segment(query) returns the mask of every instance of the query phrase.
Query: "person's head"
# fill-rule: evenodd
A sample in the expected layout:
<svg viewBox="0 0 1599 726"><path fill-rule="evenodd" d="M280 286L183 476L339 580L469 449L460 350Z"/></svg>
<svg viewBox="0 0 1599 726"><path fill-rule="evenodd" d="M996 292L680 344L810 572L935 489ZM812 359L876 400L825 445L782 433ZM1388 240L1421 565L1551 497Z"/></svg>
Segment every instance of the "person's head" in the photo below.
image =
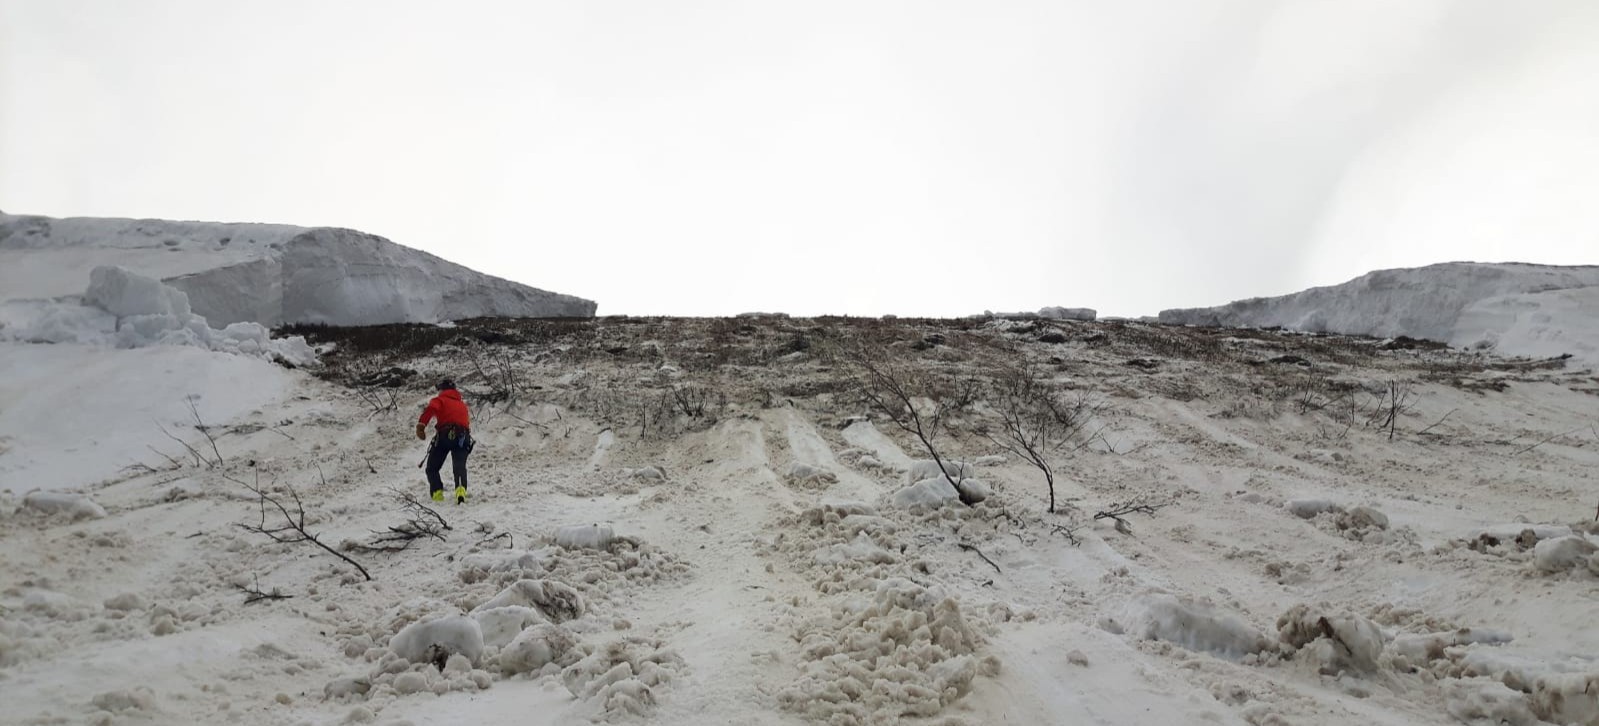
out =
<svg viewBox="0 0 1599 726"><path fill-rule="evenodd" d="M452 379L446 378L439 381L437 385L438 390L442 391L447 390L455 390L456 386Z"/></svg>

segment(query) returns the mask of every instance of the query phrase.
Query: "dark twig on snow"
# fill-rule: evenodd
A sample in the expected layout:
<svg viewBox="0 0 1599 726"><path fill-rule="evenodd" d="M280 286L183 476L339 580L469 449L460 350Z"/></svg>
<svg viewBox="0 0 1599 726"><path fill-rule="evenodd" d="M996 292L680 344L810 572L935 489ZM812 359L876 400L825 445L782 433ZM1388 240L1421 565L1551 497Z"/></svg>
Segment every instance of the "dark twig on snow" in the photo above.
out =
<svg viewBox="0 0 1599 726"><path fill-rule="evenodd" d="M976 546L965 543L957 543L962 550L974 552L984 561L994 568L997 573L1002 573L1000 567L989 558Z"/></svg>
<svg viewBox="0 0 1599 726"><path fill-rule="evenodd" d="M390 526L384 531L374 531L376 537L365 543L346 542L343 547L350 550L367 553L404 551L418 540L430 537L442 541L448 541L443 533L453 529L440 513L423 503L410 493L391 488L403 510L411 517L400 524Z"/></svg>
<svg viewBox="0 0 1599 726"><path fill-rule="evenodd" d="M236 524L242 529L265 536L276 542L285 543L309 542L355 567L368 582L373 578L362 565L319 540L319 535L306 531L305 512L302 501L293 487L287 489L296 509L292 513L281 501L269 494L259 486L259 472L254 485L231 477L225 478L246 488L259 497L260 523L256 525ZM282 524L267 526L269 504L285 520ZM325 476L321 484L326 488Z"/></svg>
<svg viewBox="0 0 1599 726"><path fill-rule="evenodd" d="M210 432L210 427L205 424L201 418L196 405L194 396L189 396L186 400L193 419L195 422L195 428L205 436L211 447L216 458L216 465L220 467L224 465L224 461L218 447L215 439Z"/></svg>
<svg viewBox="0 0 1599 726"><path fill-rule="evenodd" d="M1126 515L1137 513L1152 515L1159 509L1169 506L1171 502L1150 502L1140 499L1136 499L1125 503L1116 503L1098 512L1093 516L1093 520L1110 519L1115 520L1117 529L1125 533L1130 531L1131 525L1125 518Z"/></svg>
<svg viewBox="0 0 1599 726"><path fill-rule="evenodd" d="M502 538L506 538L508 545L508 549L514 549L514 539L512 533L507 531L484 538L476 543L479 546L489 543Z"/></svg>
<svg viewBox="0 0 1599 726"><path fill-rule="evenodd" d="M290 599L294 596L282 594L275 586L270 592L262 591L259 586L258 578L251 576L254 583L251 587L247 587L240 585L235 585L236 589L246 594L246 599L244 604L248 605L263 600L273 600Z"/></svg>
<svg viewBox="0 0 1599 726"><path fill-rule="evenodd" d="M181 469L183 465L181 461L156 449L152 446L147 446L150 450L167 460L172 465L174 469Z"/></svg>
<svg viewBox="0 0 1599 726"><path fill-rule="evenodd" d="M1075 532L1078 527L1070 527L1063 525L1051 524L1051 532L1055 534L1059 534L1063 536L1074 546L1080 545L1080 541Z"/></svg>
<svg viewBox="0 0 1599 726"><path fill-rule="evenodd" d="M1452 409L1442 416L1439 420L1417 432L1417 435L1422 435L1426 434L1434 428L1442 424L1451 415L1459 409Z"/></svg>
<svg viewBox="0 0 1599 726"><path fill-rule="evenodd" d="M1534 449L1557 438L1569 435L1576 432L1581 429L1572 429L1574 430L1553 434L1511 453L1510 456L1516 456Z"/></svg>
<svg viewBox="0 0 1599 726"><path fill-rule="evenodd" d="M178 443L185 448L194 459L197 467L204 465L209 468L215 465L198 450L177 436L173 434L158 422L156 422L158 429L165 435Z"/></svg>

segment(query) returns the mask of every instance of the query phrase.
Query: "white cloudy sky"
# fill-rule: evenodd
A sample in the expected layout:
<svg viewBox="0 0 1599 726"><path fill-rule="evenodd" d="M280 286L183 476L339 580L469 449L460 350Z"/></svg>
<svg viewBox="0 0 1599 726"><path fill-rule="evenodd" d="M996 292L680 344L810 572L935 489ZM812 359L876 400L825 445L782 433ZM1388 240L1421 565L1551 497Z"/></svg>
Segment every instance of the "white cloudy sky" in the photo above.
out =
<svg viewBox="0 0 1599 726"><path fill-rule="evenodd" d="M727 314L747 312L952 315L1068 304L1129 316L1335 283L1372 269L1460 259L1599 264L1599 3L1592 0L1240 0L832 1L572 0L563 2L0 0L0 210L25 213L283 222L360 228L514 280L599 300L602 314Z"/></svg>

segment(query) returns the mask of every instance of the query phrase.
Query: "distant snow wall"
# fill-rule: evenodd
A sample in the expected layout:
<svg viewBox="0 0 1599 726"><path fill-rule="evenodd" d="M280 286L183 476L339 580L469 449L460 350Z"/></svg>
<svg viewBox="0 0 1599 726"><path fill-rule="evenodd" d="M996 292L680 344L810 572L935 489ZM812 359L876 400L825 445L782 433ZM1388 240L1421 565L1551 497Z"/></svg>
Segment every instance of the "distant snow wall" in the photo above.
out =
<svg viewBox="0 0 1599 726"><path fill-rule="evenodd" d="M541 290L482 273L371 234L341 228L308 228L279 225L88 218L54 218L0 214L0 261L14 269L2 276L28 298L49 298L81 291L81 281L95 265L114 264L159 280L186 293L195 312L219 327L238 322L257 322L271 327L295 322L355 325L439 321L487 316L518 317L592 317L597 309L594 301Z"/></svg>
<svg viewBox="0 0 1599 726"><path fill-rule="evenodd" d="M1523 355L1549 355L1564 351L1583 358L1593 357L1599 331L1589 314L1599 296L1599 266L1553 266L1511 263L1495 264L1455 262L1416 268L1376 271L1339 285L1313 288L1285 296L1244 300L1213 308L1163 310L1158 317L1161 323L1235 327L1280 327L1293 330L1384 337L1406 336L1441 341L1457 346L1493 347L1504 353Z"/></svg>
<svg viewBox="0 0 1599 726"><path fill-rule="evenodd" d="M406 322L426 322L492 316L515 317L593 317L597 306L593 301L534 288L478 272L427 253L407 248L373 235L347 229L314 228L287 240L278 256L169 279L167 283L188 293L194 309L221 324L249 320L273 326L289 323L318 323L336 325L364 325Z"/></svg>

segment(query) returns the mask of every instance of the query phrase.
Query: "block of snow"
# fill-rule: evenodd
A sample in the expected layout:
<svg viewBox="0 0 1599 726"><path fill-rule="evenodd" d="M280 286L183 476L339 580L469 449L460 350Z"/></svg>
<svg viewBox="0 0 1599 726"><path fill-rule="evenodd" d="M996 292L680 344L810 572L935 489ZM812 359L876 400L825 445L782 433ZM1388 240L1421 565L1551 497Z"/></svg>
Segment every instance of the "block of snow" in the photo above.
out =
<svg viewBox="0 0 1599 726"><path fill-rule="evenodd" d="M1236 615L1221 610L1212 604L1164 593L1151 593L1136 597L1128 603L1120 618L1113 620L1114 624L1133 637L1146 640L1161 640L1179 645L1190 650L1209 652L1230 659L1240 659L1247 654L1271 650L1271 641L1263 634Z"/></svg>
<svg viewBox="0 0 1599 726"><path fill-rule="evenodd" d="M609 550L615 540L614 532L611 526L598 524L582 525L565 526L558 529L555 536L555 542L557 546L568 549Z"/></svg>
<svg viewBox="0 0 1599 726"><path fill-rule="evenodd" d="M1599 546L1581 534L1539 541L1534 548L1534 562L1537 569L1547 573L1560 572L1585 566L1588 562L1599 550Z"/></svg>
<svg viewBox="0 0 1599 726"><path fill-rule="evenodd" d="M114 266L98 266L91 271L90 284L84 296L86 303L102 309L120 318L135 316L160 317L185 322L191 317L191 308L186 294L155 279L133 273L123 268Z"/></svg>
<svg viewBox="0 0 1599 726"><path fill-rule="evenodd" d="M847 543L835 544L817 549L812 556L815 563L819 565L838 565L849 563L891 564L899 560L897 556L877 544L864 532L860 532L854 539Z"/></svg>
<svg viewBox="0 0 1599 726"><path fill-rule="evenodd" d="M1343 508L1329 500L1316 498L1306 498L1304 499L1293 499L1288 501L1285 506L1295 516L1306 519L1312 519L1323 513L1336 512L1341 512Z"/></svg>
<svg viewBox="0 0 1599 726"><path fill-rule="evenodd" d="M557 581L524 579L510 585L488 601L474 609L473 613L501 607L514 606L531 607L551 621L557 623L565 622L582 616L586 610L586 604L581 594L571 587Z"/></svg>
<svg viewBox="0 0 1599 726"><path fill-rule="evenodd" d="M970 505L986 500L992 496L992 489L985 483L980 480L972 478L958 479L956 488L963 503Z"/></svg>
<svg viewBox="0 0 1599 726"><path fill-rule="evenodd" d="M506 675L535 672L552 663L557 663L577 645L576 637L565 628L551 624L540 624L526 629L500 651L499 662L502 672Z"/></svg>
<svg viewBox="0 0 1599 726"><path fill-rule="evenodd" d="M959 492L944 478L940 476L925 479L895 492L891 497L891 503L896 507L906 509L919 506L936 508L960 500Z"/></svg>
<svg viewBox="0 0 1599 726"><path fill-rule="evenodd" d="M1447 680L1444 689L1445 710L1454 718L1464 723L1485 726L1536 726L1543 723L1532 711L1526 696L1498 681L1486 678Z"/></svg>
<svg viewBox="0 0 1599 726"><path fill-rule="evenodd" d="M796 462L791 465L786 474L786 479L790 484L816 486L831 484L837 481L837 476L832 472L824 468L803 463Z"/></svg>
<svg viewBox="0 0 1599 726"><path fill-rule="evenodd" d="M1310 661L1318 664L1322 673L1332 676L1346 669L1372 673L1378 666L1378 658L1383 651L1385 642L1380 628L1368 619L1349 613L1328 613L1303 604L1294 606L1277 621L1280 641L1307 654Z"/></svg>
<svg viewBox="0 0 1599 726"><path fill-rule="evenodd" d="M1038 312L1038 318L1083 321L1091 322L1097 319L1097 310L1089 308L1072 308L1051 306L1042 308Z"/></svg>
<svg viewBox="0 0 1599 726"><path fill-rule="evenodd" d="M905 480L907 484L913 484L932 477L941 477L945 472L950 477L958 480L971 474L971 465L966 462L949 460L944 461L942 471L938 462L930 459L919 459L911 461Z"/></svg>
<svg viewBox="0 0 1599 726"><path fill-rule="evenodd" d="M477 619L457 615L413 623L403 628L390 639L389 646L400 657L414 663L442 663L451 655L459 654L468 658L475 663L481 658L484 647L483 633Z"/></svg>
<svg viewBox="0 0 1599 726"><path fill-rule="evenodd" d="M474 611L470 616L479 623L484 645L490 647L502 647L509 643L528 627L547 622L543 615L533 608L525 606L506 606Z"/></svg>
<svg viewBox="0 0 1599 726"><path fill-rule="evenodd" d="M107 511L86 496L69 492L33 491L24 496L21 508L50 516L62 515L74 520L104 518Z"/></svg>

